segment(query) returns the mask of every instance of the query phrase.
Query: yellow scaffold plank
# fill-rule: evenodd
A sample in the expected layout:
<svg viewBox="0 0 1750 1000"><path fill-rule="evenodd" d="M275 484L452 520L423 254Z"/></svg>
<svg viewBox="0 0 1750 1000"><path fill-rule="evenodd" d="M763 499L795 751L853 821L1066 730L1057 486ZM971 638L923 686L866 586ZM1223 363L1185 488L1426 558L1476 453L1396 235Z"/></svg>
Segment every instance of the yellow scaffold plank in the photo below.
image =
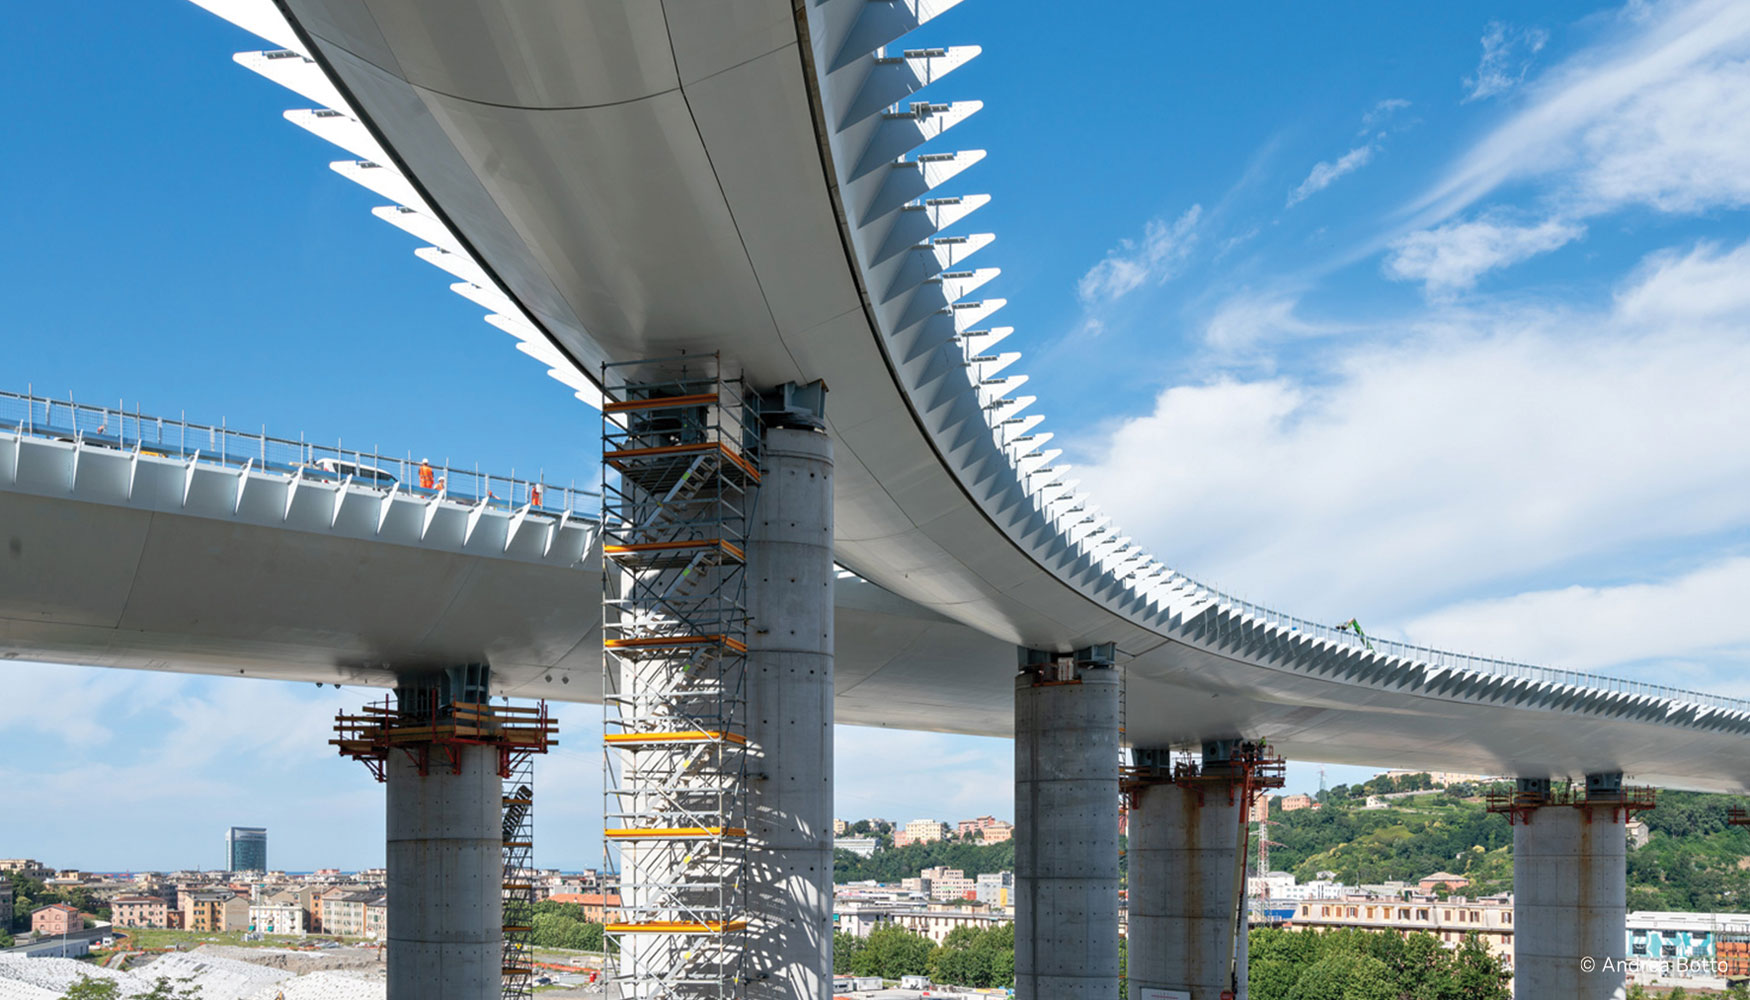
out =
<svg viewBox="0 0 1750 1000"><path fill-rule="evenodd" d="M745 745L747 741L745 736L734 732L705 730L673 731L628 733L613 733L604 735L604 741L610 745L622 746L642 744L660 744L718 742L727 742Z"/></svg>
<svg viewBox="0 0 1750 1000"><path fill-rule="evenodd" d="M746 837L746 828L728 827L674 827L672 828L613 828L603 831L605 836L611 839L692 839L722 837Z"/></svg>
<svg viewBox="0 0 1750 1000"><path fill-rule="evenodd" d="M629 923L608 923L604 929L607 933L680 933L719 934L744 930L748 923L743 920L726 921L649 922Z"/></svg>
<svg viewBox="0 0 1750 1000"><path fill-rule="evenodd" d="M744 654L748 649L744 642L723 634L708 634L706 635L648 636L604 640L604 646L609 649L674 649L704 646L722 645Z"/></svg>

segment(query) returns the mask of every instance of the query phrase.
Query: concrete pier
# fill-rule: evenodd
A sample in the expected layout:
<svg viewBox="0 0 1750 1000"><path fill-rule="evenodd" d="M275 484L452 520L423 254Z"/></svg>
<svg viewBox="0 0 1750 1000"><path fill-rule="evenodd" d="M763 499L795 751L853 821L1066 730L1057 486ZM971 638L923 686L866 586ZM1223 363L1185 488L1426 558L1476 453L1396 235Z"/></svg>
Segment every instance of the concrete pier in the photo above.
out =
<svg viewBox="0 0 1750 1000"><path fill-rule="evenodd" d="M407 753L391 753L386 762L388 930L387 995L390 1000L486 1000L500 996L502 929L502 788L496 747L459 745L460 773L452 773L447 757L439 762L437 753L424 776Z"/></svg>
<svg viewBox="0 0 1750 1000"><path fill-rule="evenodd" d="M1135 1000L1155 995L1147 991L1178 991L1193 1000L1221 1000L1225 991L1244 986L1244 964L1235 965L1240 942L1236 941L1243 863L1244 793L1239 772L1228 783L1219 779L1230 758L1221 745L1205 747L1201 782L1190 788L1164 781L1138 789L1130 817L1128 998ZM1138 768L1170 769L1169 750L1136 750Z"/></svg>
<svg viewBox="0 0 1750 1000"><path fill-rule="evenodd" d="M1016 680L1015 750L1016 844L1015 880L1016 884L1015 962L1017 1000L1106 1000L1117 995L1118 921L1118 731L1119 679L1110 645L1077 651L1073 660L1063 661L1035 650L1022 650L1022 671Z"/></svg>
<svg viewBox="0 0 1750 1000"><path fill-rule="evenodd" d="M1518 801L1529 806L1514 813L1514 995L1525 1000L1560 997L1576 1000L1620 1000L1627 995L1622 962L1626 929L1626 807L1621 805L1621 775L1588 776L1588 793L1583 803L1552 803L1548 779L1520 779ZM1530 806L1539 799L1548 804Z"/></svg>
<svg viewBox="0 0 1750 1000"><path fill-rule="evenodd" d="M833 466L831 438L817 430L775 426L766 431L760 488L747 550L749 571L748 738L760 753L749 784L750 912L747 996L752 1000L830 1000L832 983L833 791Z"/></svg>

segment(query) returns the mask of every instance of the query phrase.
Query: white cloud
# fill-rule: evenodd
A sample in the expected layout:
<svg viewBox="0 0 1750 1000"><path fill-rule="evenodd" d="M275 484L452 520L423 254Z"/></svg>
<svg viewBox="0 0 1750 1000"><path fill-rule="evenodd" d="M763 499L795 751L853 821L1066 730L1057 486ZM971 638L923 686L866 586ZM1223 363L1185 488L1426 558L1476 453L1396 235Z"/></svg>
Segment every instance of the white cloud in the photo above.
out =
<svg viewBox="0 0 1750 1000"><path fill-rule="evenodd" d="M1534 57L1548 41L1547 31L1535 28L1519 30L1497 21L1490 21L1481 40L1483 51L1476 73L1464 81L1467 91L1466 102L1495 96L1510 90L1522 80Z"/></svg>
<svg viewBox="0 0 1750 1000"><path fill-rule="evenodd" d="M1205 330L1205 342L1212 348L1225 353L1241 352L1269 341L1291 337L1310 336L1336 332L1333 328L1305 321L1296 312L1298 301L1295 297L1286 295L1259 295L1244 293L1227 300L1210 319Z"/></svg>
<svg viewBox="0 0 1750 1000"><path fill-rule="evenodd" d="M1715 243L1702 243L1686 254L1668 251L1651 254L1643 264L1634 282L1617 297L1616 310L1623 318L1636 322L1648 322L1664 318L1696 325L1720 320L1730 323L1750 313L1750 243L1725 252Z"/></svg>
<svg viewBox="0 0 1750 1000"><path fill-rule="evenodd" d="M1013 818L1013 743L1005 740L839 725L835 730L835 816L848 819L884 817L902 822L917 818L955 819L983 815Z"/></svg>
<svg viewBox="0 0 1750 1000"><path fill-rule="evenodd" d="M1750 116L1750 6L1736 0L1671 1L1654 5L1630 5L1619 40L1581 53L1527 86L1527 106L1470 149L1440 181L1410 207L1425 225L1454 214L1512 178L1552 177L1549 198L1569 217L1600 213L1629 205L1645 205L1667 212L1692 212L1710 207L1750 205L1750 142L1745 142L1743 124Z"/></svg>
<svg viewBox="0 0 1750 1000"><path fill-rule="evenodd" d="M1141 242L1125 239L1082 277L1078 284L1078 295L1085 306L1091 307L1112 302L1151 281L1162 282L1174 275L1196 245L1201 206L1194 205L1172 223L1160 217L1147 223Z"/></svg>
<svg viewBox="0 0 1750 1000"><path fill-rule="evenodd" d="M1592 670L1658 659L1689 675L1683 661L1750 661L1750 618L1743 614L1744 595L1750 594L1750 557L1722 559L1673 578L1603 587L1572 586L1457 604L1411 620L1404 629L1413 641L1443 648L1482 648L1513 651L1515 656L1569 669ZM1668 665L1664 674L1648 679L1673 685L1700 684L1712 693L1724 693L1727 684L1746 694L1750 685L1744 678L1715 677L1697 672L1687 680L1669 675Z"/></svg>
<svg viewBox="0 0 1750 1000"><path fill-rule="evenodd" d="M1412 232L1394 241L1384 269L1394 279L1420 281L1431 294L1442 294L1472 287L1482 274L1561 247L1583 236L1586 227L1554 218L1529 226L1514 225L1498 215Z"/></svg>
<svg viewBox="0 0 1750 1000"><path fill-rule="evenodd" d="M1484 587L1638 544L1680 544L1750 527L1750 455L1742 430L1750 424L1749 302L1718 290L1750 283L1750 243L1727 252L1707 247L1683 256L1656 255L1612 301L1586 309L1509 303L1486 313L1443 306L1407 326L1400 344L1346 343L1318 358L1305 377L1217 381L1163 391L1150 414L1118 424L1078 469L1087 490L1127 531L1173 565L1218 585L1244 581L1251 597L1290 611L1336 620L1416 614Z"/></svg>
<svg viewBox="0 0 1750 1000"><path fill-rule="evenodd" d="M1367 112L1362 116L1362 133L1372 130L1377 125L1382 124L1393 116L1399 111L1412 106L1408 99L1392 98L1379 101Z"/></svg>
<svg viewBox="0 0 1750 1000"><path fill-rule="evenodd" d="M1323 190L1342 177L1359 169L1370 162L1375 152L1375 147L1370 144L1354 148L1334 162L1324 161L1315 164L1306 179L1289 194L1286 204L1290 207Z"/></svg>

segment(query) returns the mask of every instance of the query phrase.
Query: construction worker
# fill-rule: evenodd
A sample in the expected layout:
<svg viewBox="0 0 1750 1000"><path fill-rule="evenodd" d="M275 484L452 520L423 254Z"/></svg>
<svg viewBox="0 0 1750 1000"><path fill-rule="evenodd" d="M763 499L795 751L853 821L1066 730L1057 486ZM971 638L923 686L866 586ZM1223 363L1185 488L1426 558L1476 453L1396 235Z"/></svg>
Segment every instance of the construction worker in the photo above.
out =
<svg viewBox="0 0 1750 1000"><path fill-rule="evenodd" d="M427 490L433 489L435 484L434 471L427 458L422 458L418 468L418 479L420 488Z"/></svg>
<svg viewBox="0 0 1750 1000"><path fill-rule="evenodd" d="M1359 637L1367 649L1371 651L1375 648L1359 624L1357 618L1353 618L1335 627L1339 631L1351 631Z"/></svg>
<svg viewBox="0 0 1750 1000"><path fill-rule="evenodd" d="M541 495L542 491L539 483L535 483L530 485L529 494L529 505L532 507L541 507Z"/></svg>

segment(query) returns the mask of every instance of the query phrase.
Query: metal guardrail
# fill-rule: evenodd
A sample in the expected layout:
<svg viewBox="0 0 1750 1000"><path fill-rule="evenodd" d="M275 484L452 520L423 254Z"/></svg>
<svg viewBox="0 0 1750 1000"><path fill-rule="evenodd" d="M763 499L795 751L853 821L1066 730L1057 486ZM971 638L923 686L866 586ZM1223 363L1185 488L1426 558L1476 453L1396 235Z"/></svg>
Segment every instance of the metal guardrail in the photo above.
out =
<svg viewBox="0 0 1750 1000"><path fill-rule="evenodd" d="M1165 573L1189 585L1220 608L1245 615L1289 633L1374 654L1380 658L1393 657L1438 668L1623 695L1663 700L1704 709L1750 713L1750 700L1715 695L1662 685L1443 650L1371 636L1288 615L1231 595L1168 568L1152 558L1141 556L1154 571L1127 578L1126 585L1139 592L1148 589L1138 581ZM1077 536L1070 544L1084 556L1100 564L1098 538L1112 531L1109 522L1097 530ZM1021 474L1016 450L1003 449L1025 489L1032 490L1027 475ZM1230 619L1217 628L1219 634L1229 634L1242 626ZM1058 516L1084 512L1084 506L1078 506Z"/></svg>
<svg viewBox="0 0 1750 1000"><path fill-rule="evenodd" d="M1370 649L1381 657L1390 656L1443 668L1589 690L1673 701L1713 710L1750 713L1750 700L1732 698L1657 684L1460 653L1370 636L1365 642L1355 633L1277 612L1193 582L1221 605L1288 631L1366 651Z"/></svg>
<svg viewBox="0 0 1750 1000"><path fill-rule="evenodd" d="M334 470L368 470L367 475L386 475L392 481L373 483L355 475L354 485L384 489L399 488L413 496L442 496L452 501L514 510L534 500L530 508L541 513L595 519L601 506L599 492L455 467L432 464L434 487L419 486L419 463L409 453L401 457L307 441L272 437L266 434L149 415L114 407L0 391L0 427L42 438L83 441L86 445L144 452L272 473L338 480L346 474L319 466L326 460ZM1449 651L1370 636L1373 653L1443 668L1569 687L1666 700L1714 710L1750 713L1750 701L1656 684ZM1224 607L1293 633L1367 652L1368 644L1352 632L1278 612L1180 576Z"/></svg>
<svg viewBox="0 0 1750 1000"><path fill-rule="evenodd" d="M40 438L82 442L86 446L145 453L267 473L338 482L351 477L352 485L384 491L396 489L413 496L436 497L469 506L483 504L510 512L526 506L543 514L596 519L601 505L599 492L532 480L459 468L446 463L429 465L431 486L424 486L421 462L412 455L390 456L372 450L346 449L340 441L332 445L269 436L265 433L188 422L185 417L165 418L117 407L95 406L73 401L0 391L0 428Z"/></svg>

